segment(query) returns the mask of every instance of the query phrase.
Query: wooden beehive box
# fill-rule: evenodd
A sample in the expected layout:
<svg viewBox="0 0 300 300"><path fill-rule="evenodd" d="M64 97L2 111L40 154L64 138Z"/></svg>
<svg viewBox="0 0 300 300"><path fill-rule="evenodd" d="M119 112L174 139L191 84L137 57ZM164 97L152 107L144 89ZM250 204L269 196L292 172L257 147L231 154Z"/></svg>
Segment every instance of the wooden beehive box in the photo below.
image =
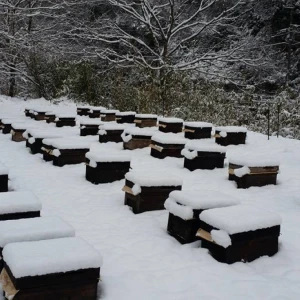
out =
<svg viewBox="0 0 300 300"><path fill-rule="evenodd" d="M158 123L159 129L161 132L170 133L177 133L182 132L183 126L183 120L178 118L159 118Z"/></svg>
<svg viewBox="0 0 300 300"><path fill-rule="evenodd" d="M99 126L103 124L103 122L99 120L81 120L80 123L80 136L97 135L99 130Z"/></svg>
<svg viewBox="0 0 300 300"><path fill-rule="evenodd" d="M185 138L192 139L210 139L213 125L211 123L201 122L185 122L184 125L184 130Z"/></svg>
<svg viewBox="0 0 300 300"><path fill-rule="evenodd" d="M214 145L216 144L208 145L203 145L203 143L199 141L191 141L186 144L184 149L182 150L182 154L184 157L184 167L192 171L199 169L207 169L211 170L217 168L224 168L224 162L226 154L226 148L222 146Z"/></svg>
<svg viewBox="0 0 300 300"><path fill-rule="evenodd" d="M249 205L238 205L229 207L212 209L204 211L200 215L200 228L197 233L197 236L202 239L202 247L207 248L216 260L229 264L240 261L249 262L266 255L271 256L278 252L278 238L280 234L281 217L272 212L262 210Z"/></svg>
<svg viewBox="0 0 300 300"><path fill-rule="evenodd" d="M159 133L152 136L151 143L150 148L151 146L151 156L155 157L156 158L162 159L166 157L182 157L181 153L185 145L186 141L182 136L175 134L171 133L165 134Z"/></svg>
<svg viewBox="0 0 300 300"><path fill-rule="evenodd" d="M141 213L147 211L160 210L164 209L164 203L169 196L170 193L175 190L181 190L182 186L182 180L175 176L169 174L161 173L159 174L140 171L131 171L125 175L125 186L122 188L125 193L125 200L124 204L130 206L135 214Z"/></svg>
<svg viewBox="0 0 300 300"><path fill-rule="evenodd" d="M52 153L55 148L51 145L48 145L49 142L49 144L52 142L48 140L50 139L43 139L42 142L41 151L43 156L43 160L47 162L52 161L53 161L53 155Z"/></svg>
<svg viewBox="0 0 300 300"><path fill-rule="evenodd" d="M41 218L31 218L15 220L1 221L0 226L0 273L3 267L2 253L3 249L6 245L10 243L30 241L34 241L51 239L67 237L71 237L75 236L75 232L74 228L60 218L58 217L43 217Z"/></svg>
<svg viewBox="0 0 300 300"><path fill-rule="evenodd" d="M0 164L0 192L8 192L8 182L9 176L8 178L9 171L1 162Z"/></svg>
<svg viewBox="0 0 300 300"><path fill-rule="evenodd" d="M5 119L5 118L1 120L2 126L2 133L5 134L10 134L11 132L12 126L11 128L12 123L14 123L18 121L17 119Z"/></svg>
<svg viewBox="0 0 300 300"><path fill-rule="evenodd" d="M225 126L223 127L216 127L215 130L215 142L220 145L224 146L233 145L246 144L247 130L245 127L231 126Z"/></svg>
<svg viewBox="0 0 300 300"><path fill-rule="evenodd" d="M52 156L53 165L62 167L63 165L77 164L85 162L85 154L89 151L92 141L87 139L83 137L75 137L71 138L60 138L46 139L42 142L45 144L44 148L48 147L53 148L47 154Z"/></svg>
<svg viewBox="0 0 300 300"><path fill-rule="evenodd" d="M46 121L47 115L45 114L50 113L49 109L37 108L35 109L34 110L34 119L37 121Z"/></svg>
<svg viewBox="0 0 300 300"><path fill-rule="evenodd" d="M68 237L56 239L17 243L12 243L5 246L3 250L4 269L1 275L1 282L8 299L14 297L15 300L27 300L31 299L42 300L61 300L65 299L72 300L97 300L97 288L100 275L100 268L102 264L102 258L100 253L82 239L78 237ZM37 263L36 261L40 256L42 259ZM58 251L60 255L52 255ZM30 255L30 253L35 253L35 255Z"/></svg>
<svg viewBox="0 0 300 300"><path fill-rule="evenodd" d="M90 118L95 118L100 119L101 117L101 111L105 110L107 108L103 107L91 107L89 111L89 114L88 114Z"/></svg>
<svg viewBox="0 0 300 300"><path fill-rule="evenodd" d="M131 159L130 156L118 153L110 153L108 154L104 152L103 153L99 152L88 152L86 155L86 180L95 184L106 183L117 181L125 178L125 174L129 172Z"/></svg>
<svg viewBox="0 0 300 300"><path fill-rule="evenodd" d="M123 144L123 148L125 149L132 150L142 148L149 147L151 143L151 138L155 133L158 130L154 129L143 129L132 127L134 128L126 128L122 134Z"/></svg>
<svg viewBox="0 0 300 300"><path fill-rule="evenodd" d="M26 139L23 135L23 133L31 126L26 123L20 123L14 122L16 123L12 123L11 128L12 141L17 142L27 141L26 140Z"/></svg>
<svg viewBox="0 0 300 300"><path fill-rule="evenodd" d="M134 112L128 111L126 112L117 112L116 115L116 122L121 124L126 123L134 123L136 113Z"/></svg>
<svg viewBox="0 0 300 300"><path fill-rule="evenodd" d="M90 106L77 106L77 115L82 116L88 116L89 114L89 112L91 108Z"/></svg>
<svg viewBox="0 0 300 300"><path fill-rule="evenodd" d="M253 186L257 186L259 187L272 184L276 186L277 180L277 175L279 171L279 162L275 160L272 160L267 157L251 157L251 153L242 157L233 157L229 159L229 180L235 181L238 188L248 188Z"/></svg>
<svg viewBox="0 0 300 300"><path fill-rule="evenodd" d="M117 142L122 142L122 138L121 136L126 127L125 125L121 124L112 123L108 123L108 124L101 125L100 124L98 133L99 135L99 142L101 143L114 142L119 143Z"/></svg>
<svg viewBox="0 0 300 300"><path fill-rule="evenodd" d="M110 122L115 121L116 117L116 113L120 112L117 110L102 110L101 113L101 121L108 122Z"/></svg>
<svg viewBox="0 0 300 300"><path fill-rule="evenodd" d="M76 117L72 115L61 114L57 114L56 117L55 121L56 123L56 127L60 127L69 126L73 127L76 126Z"/></svg>
<svg viewBox="0 0 300 300"><path fill-rule="evenodd" d="M30 192L7 192L5 193L0 193L0 221L13 220L27 218L32 218L40 216L41 204L40 202L34 194Z"/></svg>
<svg viewBox="0 0 300 300"><path fill-rule="evenodd" d="M157 115L151 114L137 114L136 113L134 123L137 125L135 126L141 128L148 127L153 127L157 126Z"/></svg>
<svg viewBox="0 0 300 300"><path fill-rule="evenodd" d="M30 112L31 108L25 108L24 111L24 113L26 117L30 117Z"/></svg>
<svg viewBox="0 0 300 300"><path fill-rule="evenodd" d="M56 116L55 113L51 112L47 112L45 116L45 119L47 123L55 123Z"/></svg>
<svg viewBox="0 0 300 300"><path fill-rule="evenodd" d="M182 244L194 242L197 239L196 234L200 226L199 214L203 211L207 209L230 206L239 204L239 201L231 196L214 191L206 190L188 190L184 191L175 191L171 192L164 205L169 214L167 229L169 234L177 239Z"/></svg>

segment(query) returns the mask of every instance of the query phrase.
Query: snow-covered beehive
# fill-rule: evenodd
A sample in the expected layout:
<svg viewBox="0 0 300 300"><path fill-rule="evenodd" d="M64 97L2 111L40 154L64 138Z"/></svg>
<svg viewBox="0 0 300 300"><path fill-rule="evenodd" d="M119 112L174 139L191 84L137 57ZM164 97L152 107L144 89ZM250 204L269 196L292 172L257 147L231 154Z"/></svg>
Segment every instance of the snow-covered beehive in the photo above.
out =
<svg viewBox="0 0 300 300"><path fill-rule="evenodd" d="M209 169L211 170L217 168L224 168L224 161L226 154L226 149L225 147L213 144L211 145L205 145L198 141L189 141L185 146L181 153L184 157L184 167L192 171L199 169Z"/></svg>
<svg viewBox="0 0 300 300"><path fill-rule="evenodd" d="M11 128L12 123L15 123L19 121L18 119L12 118L4 118L1 120L2 126L2 133L5 134L10 134L11 132L12 126Z"/></svg>
<svg viewBox="0 0 300 300"><path fill-rule="evenodd" d="M51 113L50 109L48 108L35 108L34 111L34 119L37 121L42 121L46 120L47 115L45 114L50 113Z"/></svg>
<svg viewBox="0 0 300 300"><path fill-rule="evenodd" d="M125 173L129 172L130 166L131 157L125 154L119 152L115 153L92 152L88 152L86 155L86 180L87 180L95 184L105 183L117 181L125 178Z"/></svg>
<svg viewBox="0 0 300 300"><path fill-rule="evenodd" d="M55 123L56 121L56 127L60 127L69 126L73 127L76 126L76 116L72 114L56 114Z"/></svg>
<svg viewBox="0 0 300 300"><path fill-rule="evenodd" d="M125 129L127 125L112 123L108 123L106 124L101 125L100 124L98 133L99 135L99 142L101 143L114 142L119 143L117 142L122 142L122 138L121 135Z"/></svg>
<svg viewBox="0 0 300 300"><path fill-rule="evenodd" d="M116 116L117 115L115 114L119 112L119 110L102 110L101 113L101 120L105 122L108 122L115 121Z"/></svg>
<svg viewBox="0 0 300 300"><path fill-rule="evenodd" d="M90 109L88 113L88 116L91 118L96 118L100 119L101 114L101 110L102 111L106 109L105 107L90 107Z"/></svg>
<svg viewBox="0 0 300 300"><path fill-rule="evenodd" d="M167 228L168 232L180 242L184 244L192 242L197 239L196 234L200 226L199 214L203 211L208 209L231 206L239 204L239 201L231 196L216 191L206 190L185 190L183 191L175 191L171 192L164 205L169 212L169 216Z"/></svg>
<svg viewBox="0 0 300 300"><path fill-rule="evenodd" d="M56 116L54 112L47 112L45 115L45 119L47 123L55 123Z"/></svg>
<svg viewBox="0 0 300 300"><path fill-rule="evenodd" d="M62 167L63 165L77 164L85 162L85 154L89 151L92 141L84 137L70 137L72 138L43 139L43 150L48 156L52 156L53 165ZM45 155L46 160L52 160Z"/></svg>
<svg viewBox="0 0 300 300"><path fill-rule="evenodd" d="M232 180L236 182L238 188L248 188L254 186L263 186L272 184L276 185L277 181L277 175L279 171L279 162L275 159L270 159L269 157L255 156L249 154L245 154L241 157L235 157L229 158L229 180Z"/></svg>
<svg viewBox="0 0 300 300"><path fill-rule="evenodd" d="M126 181L123 190L125 193L125 205L130 206L135 214L144 212L148 211L159 210L164 209L164 203L169 196L170 193L175 190L181 190L182 186L182 179L164 172L155 172L149 173L149 171L141 170L139 171L132 171L128 172L125 176Z"/></svg>
<svg viewBox="0 0 300 300"><path fill-rule="evenodd" d="M29 128L33 126L32 124L28 123L27 123L16 122L11 124L11 129L12 141L17 142L27 141L26 140L26 139L23 135L24 132Z"/></svg>
<svg viewBox="0 0 300 300"><path fill-rule="evenodd" d="M29 192L8 192L4 193L0 193L0 221L11 220L39 217L40 215L40 211L42 207L41 203L37 197L33 193Z"/></svg>
<svg viewBox="0 0 300 300"><path fill-rule="evenodd" d="M59 217L42 217L40 218L32 218L15 220L1 221L0 224L0 257L2 256L2 251L5 246L10 243L18 242L31 241L35 241L75 236L75 232L74 228ZM3 262L0 258L0 269L2 270Z"/></svg>
<svg viewBox="0 0 300 300"><path fill-rule="evenodd" d="M89 112L91 108L90 106L77 106L77 115L82 116L88 116L89 114Z"/></svg>
<svg viewBox="0 0 300 300"><path fill-rule="evenodd" d="M136 112L128 111L124 112L117 112L116 115L116 119L117 123L123 124L124 123L134 123Z"/></svg>
<svg viewBox="0 0 300 300"><path fill-rule="evenodd" d="M280 234L280 230L281 218L275 213L259 209L249 205L238 205L230 207L217 208L204 211L200 215L200 228L197 233L197 236L202 239L202 247L207 248L216 260L230 264L239 261L252 261L262 256L266 255L271 256L277 253L278 249L278 238Z"/></svg>
<svg viewBox="0 0 300 300"><path fill-rule="evenodd" d="M151 138L155 133L157 131L156 127L155 129L149 129L151 128L145 129L146 128L140 129L142 128L131 127L133 128L126 128L122 134L121 136L123 140L123 147L124 149L133 150L135 149L149 147L151 143Z"/></svg>
<svg viewBox="0 0 300 300"><path fill-rule="evenodd" d="M233 126L225 126L223 127L216 127L215 130L215 142L220 145L224 146L233 145L245 144L246 142L247 132L247 128L243 127Z"/></svg>
<svg viewBox="0 0 300 300"><path fill-rule="evenodd" d="M181 151L182 151L187 141L186 139L181 136L177 134L171 133L158 133L154 135L153 134L151 141L151 156L162 159L166 157L182 157Z"/></svg>
<svg viewBox="0 0 300 300"><path fill-rule="evenodd" d="M88 120L81 120L80 123L80 136L95 135L97 135L99 130L98 127L102 124L104 123L99 119L100 120L92 120L86 119Z"/></svg>
<svg viewBox="0 0 300 300"><path fill-rule="evenodd" d="M185 138L192 139L202 139L211 138L211 133L213 125L211 123L203 122L184 122L184 128Z"/></svg>
<svg viewBox="0 0 300 300"><path fill-rule="evenodd" d="M151 114L137 114L136 113L134 123L137 125L135 126L141 128L148 127L153 127L157 125L157 115Z"/></svg>
<svg viewBox="0 0 300 300"><path fill-rule="evenodd" d="M159 129L161 132L170 133L177 133L182 132L183 126L183 120L179 118L159 118L158 123Z"/></svg>
<svg viewBox="0 0 300 300"><path fill-rule="evenodd" d="M3 164L0 161L0 192L7 192L8 190L8 179L9 171L7 167Z"/></svg>
<svg viewBox="0 0 300 300"><path fill-rule="evenodd" d="M81 238L77 237L67 237L65 238L27 242L18 242L9 244L4 247L3 252L4 268L1 275L1 281L3 289L6 294L7 299L12 299L15 295L15 299L23 300L34 299L44 300L49 299L72 299L97 300L97 288L100 275L100 268L102 264L102 258L99 252Z"/></svg>

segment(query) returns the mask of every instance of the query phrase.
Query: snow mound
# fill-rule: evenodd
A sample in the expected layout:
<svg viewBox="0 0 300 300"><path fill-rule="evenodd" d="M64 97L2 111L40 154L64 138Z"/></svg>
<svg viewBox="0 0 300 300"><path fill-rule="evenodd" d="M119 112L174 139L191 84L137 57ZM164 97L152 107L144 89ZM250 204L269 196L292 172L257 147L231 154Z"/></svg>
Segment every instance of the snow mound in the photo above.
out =
<svg viewBox="0 0 300 300"><path fill-rule="evenodd" d="M136 115L136 112L130 111L127 111L123 112L118 112L117 111L116 116L127 116Z"/></svg>
<svg viewBox="0 0 300 300"><path fill-rule="evenodd" d="M277 159L270 158L271 154L267 155L263 155L259 154L258 155L254 155L250 153L245 153L244 155L238 156L229 156L229 163L230 163L243 166L252 167L270 167L279 166L281 162Z"/></svg>
<svg viewBox="0 0 300 300"><path fill-rule="evenodd" d="M211 152L226 153L226 147L221 146L213 144L209 145L204 144L202 141L188 141L185 146L185 149L194 151L207 152Z"/></svg>
<svg viewBox="0 0 300 300"><path fill-rule="evenodd" d="M9 174L9 170L8 169L4 164L0 162L0 175L8 175Z"/></svg>
<svg viewBox="0 0 300 300"><path fill-rule="evenodd" d="M137 114L136 113L135 118L142 119L157 119L158 116L154 114Z"/></svg>
<svg viewBox="0 0 300 300"><path fill-rule="evenodd" d="M212 123L204 122L184 122L184 126L186 126L196 128L212 128L213 126L213 124Z"/></svg>
<svg viewBox="0 0 300 300"><path fill-rule="evenodd" d="M216 127L215 130L217 131L229 133L236 133L247 132L247 128L246 127L232 126L223 126L219 127Z"/></svg>
<svg viewBox="0 0 300 300"><path fill-rule="evenodd" d="M87 152L85 156L91 161L98 162L130 162L132 157L121 152L111 153L104 152L100 152L90 151L92 152Z"/></svg>
<svg viewBox="0 0 300 300"><path fill-rule="evenodd" d="M177 118L168 118L160 117L159 120L159 122L168 123L182 123L184 122L183 119Z"/></svg>
<svg viewBox="0 0 300 300"><path fill-rule="evenodd" d="M173 133L156 133L156 134L152 136L152 140L158 143L165 144L178 144L182 145L187 143L187 140L181 136L177 134Z"/></svg>

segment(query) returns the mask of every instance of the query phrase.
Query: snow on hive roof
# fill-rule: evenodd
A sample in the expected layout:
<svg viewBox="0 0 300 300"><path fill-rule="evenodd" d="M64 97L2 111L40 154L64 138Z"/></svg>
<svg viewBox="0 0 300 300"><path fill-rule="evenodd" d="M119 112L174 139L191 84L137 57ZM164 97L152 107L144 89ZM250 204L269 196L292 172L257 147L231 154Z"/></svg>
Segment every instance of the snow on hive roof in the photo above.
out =
<svg viewBox="0 0 300 300"><path fill-rule="evenodd" d="M44 144L49 146L53 146L54 148L62 150L67 149L85 149L90 148L92 142L90 139L86 139L83 137L72 137L68 138L62 138L44 139L43 142Z"/></svg>
<svg viewBox="0 0 300 300"><path fill-rule="evenodd" d="M216 131L227 132L247 132L247 128L246 127L232 126L223 126L221 127L216 127L215 129Z"/></svg>
<svg viewBox="0 0 300 300"><path fill-rule="evenodd" d="M184 126L199 128L209 128L213 127L212 123L202 122L184 122Z"/></svg>
<svg viewBox="0 0 300 300"><path fill-rule="evenodd" d="M276 159L270 158L269 156L257 154L258 155L248 154L250 153L246 153L241 156L235 156L229 157L229 163L230 163L243 166L252 167L270 167L279 166L280 162Z"/></svg>
<svg viewBox="0 0 300 300"><path fill-rule="evenodd" d="M85 156L90 160L97 162L124 162L131 161L131 156L125 154L121 152L111 153L104 152L100 152L90 151L91 152L87 152Z"/></svg>
<svg viewBox="0 0 300 300"><path fill-rule="evenodd" d="M47 107L49 108L32 108L32 110L38 113L46 113L49 112L47 113L51 112L51 108Z"/></svg>
<svg viewBox="0 0 300 300"><path fill-rule="evenodd" d="M106 114L115 114L119 112L119 110L112 110L104 109L106 110L102 110L101 113Z"/></svg>
<svg viewBox="0 0 300 300"><path fill-rule="evenodd" d="M186 149L196 151L209 152L213 152L226 153L226 149L225 147L213 144L209 145L207 144L203 144L203 142L201 141L189 141L185 146Z"/></svg>
<svg viewBox="0 0 300 300"><path fill-rule="evenodd" d="M54 129L53 128L48 130L46 129L31 129L31 128L26 130L26 133L31 135L32 137L37 138L58 138L63 136L64 134L60 130Z"/></svg>
<svg viewBox="0 0 300 300"><path fill-rule="evenodd" d="M145 119L149 118L153 119L157 119L157 115L153 114L137 114L136 113L135 118L143 119L144 117Z"/></svg>
<svg viewBox="0 0 300 300"><path fill-rule="evenodd" d="M182 123L184 122L183 119L177 118L170 118L166 117L168 118L161 117L160 119L159 117L159 122L170 123Z"/></svg>
<svg viewBox="0 0 300 300"><path fill-rule="evenodd" d="M205 211L200 214L200 219L213 227L224 231L231 235L238 233L258 230L275 226L281 224L281 217L275 213L268 211L259 209L250 205L237 205L228 207L210 209Z"/></svg>
<svg viewBox="0 0 300 300"><path fill-rule="evenodd" d="M88 105L80 105L76 107L78 108L76 109L89 109L92 107Z"/></svg>
<svg viewBox="0 0 300 300"><path fill-rule="evenodd" d="M112 123L114 122L110 123L110 122L99 126L99 129L108 130L123 130L127 127L126 126L125 124Z"/></svg>
<svg viewBox="0 0 300 300"><path fill-rule="evenodd" d="M152 140L159 143L164 144L184 144L188 141L186 139L179 135L174 133L156 133L156 134L152 136Z"/></svg>
<svg viewBox="0 0 300 300"><path fill-rule="evenodd" d="M127 111L123 112L118 112L117 111L116 116L125 116L136 115L136 112L130 111Z"/></svg>
<svg viewBox="0 0 300 300"><path fill-rule="evenodd" d="M16 118L13 119L9 118L5 118L0 121L4 124L11 124L18 121L21 121Z"/></svg>
<svg viewBox="0 0 300 300"><path fill-rule="evenodd" d="M91 106L90 109L92 111L96 110L94 111L99 111L106 110L106 108L101 106L99 107Z"/></svg>
<svg viewBox="0 0 300 300"><path fill-rule="evenodd" d="M4 221L0 222L0 247L2 248L6 245L13 242L34 241L75 236L75 229L59 217L42 217L38 218L33 218L16 220L12 220Z"/></svg>
<svg viewBox="0 0 300 300"><path fill-rule="evenodd" d="M0 175L8 175L9 171L8 169L5 165L0 162Z"/></svg>
<svg viewBox="0 0 300 300"><path fill-rule="evenodd" d="M25 212L36 211L40 211L42 207L41 203L39 200L33 193L29 192L7 192L5 193L0 193L0 213L3 214L16 213Z"/></svg>
<svg viewBox="0 0 300 300"><path fill-rule="evenodd" d="M150 172L148 171L142 170L136 171L134 170L127 173L126 172L125 178L130 181L141 186L149 187L156 186L181 186L183 182L182 179L176 176L170 174L166 174L166 172L158 172L160 171L148 173Z"/></svg>
<svg viewBox="0 0 300 300"><path fill-rule="evenodd" d="M56 117L60 119L61 118L76 118L76 115L74 114L56 114Z"/></svg>
<svg viewBox="0 0 300 300"><path fill-rule="evenodd" d="M20 278L30 276L37 276L85 269L102 267L102 258L99 252L81 238L77 237L67 237L65 238L53 239L49 240L26 242L22 242L12 243L5 246L3 252L3 256L4 260L10 269L15 278ZM58 251L59 251L59 255L53 255Z"/></svg>
<svg viewBox="0 0 300 300"><path fill-rule="evenodd" d="M99 119L83 119L85 120L80 120L80 124L83 125L97 125L99 126L104 123Z"/></svg>
<svg viewBox="0 0 300 300"><path fill-rule="evenodd" d="M11 126L13 129L18 130L25 130L29 128L34 126L35 125L31 123L21 122L15 122L17 123L12 123Z"/></svg>
<svg viewBox="0 0 300 300"><path fill-rule="evenodd" d="M127 134L135 136L150 136L150 137L154 135L158 130L159 129L155 127L153 128L151 127L147 128L129 127L124 130L124 133Z"/></svg>

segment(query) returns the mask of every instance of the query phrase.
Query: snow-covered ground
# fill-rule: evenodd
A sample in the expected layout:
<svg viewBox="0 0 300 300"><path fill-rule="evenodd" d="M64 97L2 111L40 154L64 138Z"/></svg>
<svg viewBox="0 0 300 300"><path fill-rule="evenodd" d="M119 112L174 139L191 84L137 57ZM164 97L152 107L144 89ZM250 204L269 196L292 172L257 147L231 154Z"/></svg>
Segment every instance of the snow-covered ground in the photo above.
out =
<svg viewBox="0 0 300 300"><path fill-rule="evenodd" d="M126 299L150 299L177 300L182 299L221 300L244 299L283 300L300 299L300 141L273 137L269 142L266 136L249 131L246 145L227 147L227 157L252 154L273 158L280 161L280 172L277 186L255 187L245 190L236 188L235 183L227 180L227 164L223 169L190 171L183 168L183 159L174 158L156 159L149 156L150 148L132 151L122 150L122 144L93 142L92 150L110 153L116 151L122 151L132 156L132 165L134 169L154 172L158 174L175 175L183 179L183 190L208 189L228 194L244 203L250 204L260 209L265 209L278 213L282 218L282 222L279 253L272 257L262 257L250 263L223 264L214 260L205 249L200 249L200 242L184 245L180 244L166 232L168 214L165 210L134 215L124 203L123 180L109 184L94 185L85 180L85 164L61 167L54 167L51 162L44 162L40 154L34 155L30 154L24 143L11 142L11 135L0 135L0 160L10 169L10 189L20 191L33 191L43 203L42 216L59 216L76 228L76 235L82 237L102 253L104 263L101 269L101 299L115 300ZM25 101L0 96L0 115L18 114L18 119L30 122L29 118L24 117L23 108L29 104L48 105L45 100ZM63 101L54 109L58 112L75 114L75 105L69 101ZM32 121L37 128L49 128L55 125ZM204 145L214 145L214 140L205 140ZM79 134L79 128L70 130L70 134ZM54 253L59 254L59 249L53 249Z"/></svg>

